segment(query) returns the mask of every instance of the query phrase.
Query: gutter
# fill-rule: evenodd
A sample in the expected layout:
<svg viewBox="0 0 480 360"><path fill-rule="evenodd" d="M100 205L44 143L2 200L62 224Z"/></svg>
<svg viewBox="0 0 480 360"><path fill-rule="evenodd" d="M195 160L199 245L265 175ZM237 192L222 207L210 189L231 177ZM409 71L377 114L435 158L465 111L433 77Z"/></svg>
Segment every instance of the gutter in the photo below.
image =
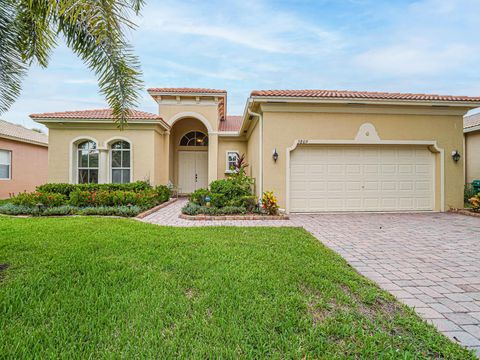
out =
<svg viewBox="0 0 480 360"><path fill-rule="evenodd" d="M464 133L468 133L480 130L480 125L476 125L476 126L465 128L464 129Z"/></svg>
<svg viewBox="0 0 480 360"><path fill-rule="evenodd" d="M249 115L258 117L259 121L260 130L259 151L259 202L261 205L261 199L263 192L263 118L262 114L258 113L252 111L248 105L247 107L247 111Z"/></svg>
<svg viewBox="0 0 480 360"><path fill-rule="evenodd" d="M251 96L251 101L258 102L294 103L320 103L343 104L356 104L379 105L407 105L414 106L418 105L422 106L443 107L457 107L474 109L475 108L480 107L480 101L466 101L432 100L417 100L395 99L382 99L360 98L345 98L309 97L284 96Z"/></svg>

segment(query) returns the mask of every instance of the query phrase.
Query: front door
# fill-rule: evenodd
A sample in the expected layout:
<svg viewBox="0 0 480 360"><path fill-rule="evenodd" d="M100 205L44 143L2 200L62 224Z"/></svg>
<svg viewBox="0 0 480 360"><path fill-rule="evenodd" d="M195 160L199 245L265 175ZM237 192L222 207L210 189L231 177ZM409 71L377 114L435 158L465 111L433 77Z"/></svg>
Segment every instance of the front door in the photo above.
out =
<svg viewBox="0 0 480 360"><path fill-rule="evenodd" d="M179 167L179 192L183 194L189 194L200 188L206 188L208 185L208 152L204 151L179 151L178 165Z"/></svg>

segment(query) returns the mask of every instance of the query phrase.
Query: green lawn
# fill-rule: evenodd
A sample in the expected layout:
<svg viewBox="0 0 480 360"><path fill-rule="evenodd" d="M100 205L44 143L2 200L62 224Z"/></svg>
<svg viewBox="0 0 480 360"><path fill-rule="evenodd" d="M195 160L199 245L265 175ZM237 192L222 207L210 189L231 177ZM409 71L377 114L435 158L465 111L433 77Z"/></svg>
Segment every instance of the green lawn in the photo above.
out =
<svg viewBox="0 0 480 360"><path fill-rule="evenodd" d="M0 218L0 269L8 263L8 268L0 272L0 355L6 358L172 358L176 357L189 358L334 358L474 358L472 354L450 341L349 267L344 260L327 249L305 231L293 228L169 228L140 223L134 220L89 218Z"/></svg>

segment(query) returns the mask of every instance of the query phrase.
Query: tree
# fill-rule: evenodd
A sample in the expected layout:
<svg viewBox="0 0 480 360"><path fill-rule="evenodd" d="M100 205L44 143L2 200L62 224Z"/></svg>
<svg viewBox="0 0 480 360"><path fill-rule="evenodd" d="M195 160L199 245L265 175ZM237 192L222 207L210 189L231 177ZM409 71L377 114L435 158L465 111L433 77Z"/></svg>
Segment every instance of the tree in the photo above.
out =
<svg viewBox="0 0 480 360"><path fill-rule="evenodd" d="M20 93L22 81L32 63L36 62L43 67L47 67L50 56L57 43L59 36L63 37L67 45L76 55L80 57L97 76L100 89L112 110L117 125L121 128L127 123L130 109L138 105L139 93L143 86L139 62L126 40L125 32L136 27L131 19L132 15L138 15L144 1L140 0L0 0L0 114L8 110Z"/></svg>

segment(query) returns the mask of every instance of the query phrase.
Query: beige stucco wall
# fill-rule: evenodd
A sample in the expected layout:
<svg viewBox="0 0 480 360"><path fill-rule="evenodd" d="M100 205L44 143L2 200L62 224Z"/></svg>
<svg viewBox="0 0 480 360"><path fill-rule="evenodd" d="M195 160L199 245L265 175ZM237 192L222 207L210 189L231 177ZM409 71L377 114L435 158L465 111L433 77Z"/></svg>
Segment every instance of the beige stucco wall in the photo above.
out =
<svg viewBox="0 0 480 360"><path fill-rule="evenodd" d="M51 124L49 127L49 155L48 168L49 172L48 181L51 182L76 182L76 178L73 176L71 168L71 157L73 153L73 148L72 143L84 138L96 140L99 149L108 149L108 142L115 138L128 140L132 145L132 181L147 180L154 184L165 183L162 172L165 153L155 150L155 146L163 147L164 137L159 134L163 132L158 125L143 124L130 124L126 130L121 131L116 128L114 124L81 124L57 125ZM104 170L109 172L109 168Z"/></svg>
<svg viewBox="0 0 480 360"><path fill-rule="evenodd" d="M343 112L347 105L337 107L315 106L303 107L299 105L285 104L287 105L263 106L264 130L263 154L264 168L264 191L271 190L278 195L279 203L283 209L286 205L286 151L298 139L317 140L354 140L360 127L363 123L370 123L374 125L381 140L437 141L438 147L444 149L445 155L444 167L445 171L444 181L445 187L445 208L463 206L463 165L461 161L457 163L453 162L450 155L454 149L463 150L463 115L456 110L455 114L441 109L436 110L431 108L423 109L400 107L358 106L354 109L348 108L349 113ZM440 173L440 155L437 153L436 182L436 210L440 210L441 198L440 186L442 181ZM280 156L276 164L272 158L272 152L275 147ZM253 163L255 158L250 151L251 147L249 143L250 162Z"/></svg>
<svg viewBox="0 0 480 360"><path fill-rule="evenodd" d="M48 148L44 146L40 146L27 143L0 138L0 149L11 151L11 180L0 180L0 199L8 198L10 193L17 193L25 191L34 191L37 186L47 182Z"/></svg>
<svg viewBox="0 0 480 360"><path fill-rule="evenodd" d="M245 154L246 161L248 164L247 147L247 143L246 139L239 140L238 138L228 137L219 137L218 153L218 157L217 178L221 179L226 177L227 163L227 151L234 151L240 154L240 155Z"/></svg>
<svg viewBox="0 0 480 360"><path fill-rule="evenodd" d="M473 132L465 133L465 155L466 177L466 182L470 183L474 180L480 180L480 131Z"/></svg>
<svg viewBox="0 0 480 360"><path fill-rule="evenodd" d="M163 103L159 105L159 114L165 121L171 125L173 119L184 114L194 113L195 114L199 114L198 118L206 119L210 125L211 130L215 132L218 130L218 104L204 105L191 105L185 104L171 105ZM193 117L188 115L184 117Z"/></svg>

